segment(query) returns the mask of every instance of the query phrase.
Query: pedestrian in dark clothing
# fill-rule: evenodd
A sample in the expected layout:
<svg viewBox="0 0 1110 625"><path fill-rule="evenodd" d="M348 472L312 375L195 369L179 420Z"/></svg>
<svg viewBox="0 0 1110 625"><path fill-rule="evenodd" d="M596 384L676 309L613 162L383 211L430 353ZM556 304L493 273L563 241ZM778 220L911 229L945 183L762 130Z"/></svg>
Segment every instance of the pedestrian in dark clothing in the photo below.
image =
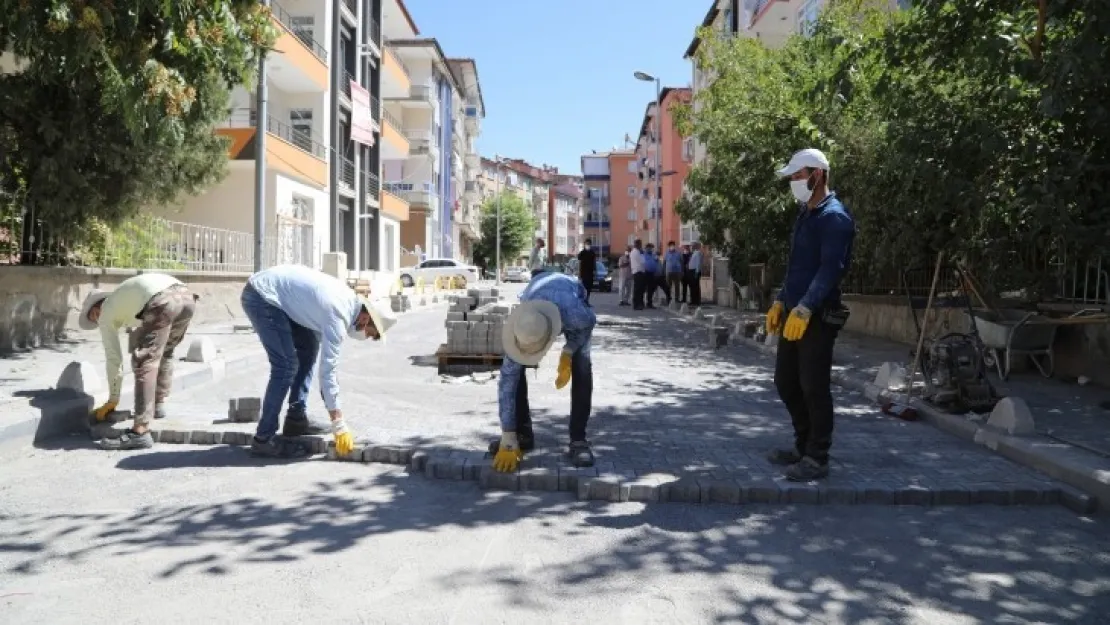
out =
<svg viewBox="0 0 1110 625"><path fill-rule="evenodd" d="M586 290L585 303L590 306L590 295L594 287L595 283L597 259L596 254L592 249L592 242L590 238L585 239L583 248L577 256L578 261L579 278Z"/></svg>
<svg viewBox="0 0 1110 625"><path fill-rule="evenodd" d="M666 283L665 288L667 292L667 301L669 305L672 299L680 301L680 293L683 274L682 254L676 248L674 240L668 243L667 251L664 257L664 262L666 274Z"/></svg>
<svg viewBox="0 0 1110 625"><path fill-rule="evenodd" d="M767 334L783 333L778 345L774 381L780 397L790 413L795 433L794 447L771 452L769 461L786 467L785 476L795 482L826 478L834 424L834 412L831 391L831 370L835 340L849 315L841 301L840 282L850 263L855 230L853 218L834 193L828 189L829 162L819 150L808 149L797 153L778 173L780 177L789 177L791 190L799 204L784 285L767 315Z"/></svg>
<svg viewBox="0 0 1110 625"><path fill-rule="evenodd" d="M660 266L658 258L655 252L653 244L650 243L645 246L643 255L644 263L645 300L646 304L646 308L650 309L654 308L654 298L656 291L659 287L659 276Z"/></svg>
<svg viewBox="0 0 1110 625"><path fill-rule="evenodd" d="M689 288L690 296L689 302L691 307L697 307L701 305L701 286L700 282L703 259L700 242L694 242L692 246L692 253L688 263L689 278L690 282Z"/></svg>
<svg viewBox="0 0 1110 625"><path fill-rule="evenodd" d="M690 273L688 268L690 258L692 253L689 245L684 245L682 253L682 266L681 291L680 303L685 303L689 301Z"/></svg>

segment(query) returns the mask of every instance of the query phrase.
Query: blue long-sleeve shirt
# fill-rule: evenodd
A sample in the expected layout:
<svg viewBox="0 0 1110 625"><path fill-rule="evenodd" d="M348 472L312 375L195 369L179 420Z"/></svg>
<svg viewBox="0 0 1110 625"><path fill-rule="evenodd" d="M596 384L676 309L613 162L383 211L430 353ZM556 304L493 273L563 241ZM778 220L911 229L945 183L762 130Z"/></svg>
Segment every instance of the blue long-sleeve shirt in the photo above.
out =
<svg viewBox="0 0 1110 625"><path fill-rule="evenodd" d="M800 304L811 310L840 304L840 281L850 265L855 231L854 219L833 192L811 210L805 205L801 205L793 231L790 255L783 287L777 298L788 311Z"/></svg>
<svg viewBox="0 0 1110 625"><path fill-rule="evenodd" d="M320 340L319 377L321 390L326 408L330 411L340 409L337 369L341 344L361 311L363 304L355 292L336 278L301 265L281 265L253 274L247 281L265 301L281 309L294 322L316 333Z"/></svg>
<svg viewBox="0 0 1110 625"><path fill-rule="evenodd" d="M660 268L658 258L653 250L651 253L644 253L644 272L651 275L657 274Z"/></svg>
<svg viewBox="0 0 1110 625"><path fill-rule="evenodd" d="M571 276L557 273L545 273L534 278L520 295L521 302L540 300L555 304L559 309L563 335L567 341L563 351L574 353L588 348L593 329L596 324L596 317L592 309L586 303L586 290L579 280ZM517 387L525 367L506 356L503 360L498 383L499 417L503 431L516 431L515 403Z"/></svg>
<svg viewBox="0 0 1110 625"><path fill-rule="evenodd" d="M667 273L683 273L683 263L682 254L677 250L668 250L665 254L665 264Z"/></svg>

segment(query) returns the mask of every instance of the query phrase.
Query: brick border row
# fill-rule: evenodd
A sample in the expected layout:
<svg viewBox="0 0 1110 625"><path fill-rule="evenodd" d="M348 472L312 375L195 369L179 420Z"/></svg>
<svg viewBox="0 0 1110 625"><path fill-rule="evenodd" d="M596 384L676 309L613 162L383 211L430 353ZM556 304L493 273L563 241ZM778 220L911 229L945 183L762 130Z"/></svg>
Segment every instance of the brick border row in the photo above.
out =
<svg viewBox="0 0 1110 625"><path fill-rule="evenodd" d="M916 486L894 487L874 485L859 487L793 482L763 479L751 484L730 480L707 479L701 476L654 473L639 475L602 463L602 468L576 468L548 458L525 458L517 473L506 474L493 471L487 452L437 447L427 448L383 444L359 445L347 457L337 458L333 444L326 437L303 437L310 442L313 453L333 461L384 464L406 467L410 473L437 480L477 482L484 489L506 491L571 492L580 500L619 502L727 504L864 504L931 506L990 504L999 505L1062 505L1078 513L1088 513L1093 502L1089 496L1066 485L1044 490L1029 488L948 488L934 489ZM215 445L248 446L252 436L249 432L197 430L152 430L155 442L167 444Z"/></svg>

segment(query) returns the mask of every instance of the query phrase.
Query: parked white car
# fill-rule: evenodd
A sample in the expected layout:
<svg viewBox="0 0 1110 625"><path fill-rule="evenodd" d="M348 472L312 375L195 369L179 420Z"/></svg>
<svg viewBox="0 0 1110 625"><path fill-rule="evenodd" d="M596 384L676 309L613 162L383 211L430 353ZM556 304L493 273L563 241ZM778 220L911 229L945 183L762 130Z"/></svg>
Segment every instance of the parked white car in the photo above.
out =
<svg viewBox="0 0 1110 625"><path fill-rule="evenodd" d="M475 267L453 259L427 259L414 267L402 268L399 273L402 284L407 287L414 286L419 279L423 279L423 283L430 286L434 284L436 278L445 277L462 277L469 285L479 282L479 269Z"/></svg>
<svg viewBox="0 0 1110 625"><path fill-rule="evenodd" d="M506 282L522 282L526 283L530 281L531 277L531 272L526 268L522 266L510 266L505 269L503 279Z"/></svg>

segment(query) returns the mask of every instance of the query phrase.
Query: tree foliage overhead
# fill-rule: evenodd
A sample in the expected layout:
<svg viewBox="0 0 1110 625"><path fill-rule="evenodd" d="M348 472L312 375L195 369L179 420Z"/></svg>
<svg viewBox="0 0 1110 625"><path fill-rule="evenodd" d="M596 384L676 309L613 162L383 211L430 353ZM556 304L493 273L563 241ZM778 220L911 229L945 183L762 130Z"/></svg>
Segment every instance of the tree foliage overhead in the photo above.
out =
<svg viewBox="0 0 1110 625"><path fill-rule="evenodd" d="M253 0L140 0L126 3L50 0L0 0L0 50L5 52L0 79L0 189L19 199L22 206L57 230L79 229L85 217L96 216L113 223L132 215L145 205L170 202L182 192L197 193L220 179L226 171L226 140L213 134L216 124L226 118L230 87L250 81L260 51L271 46L276 35L266 7Z"/></svg>
<svg viewBox="0 0 1110 625"><path fill-rule="evenodd" d="M774 170L799 148L818 147L830 156L832 187L841 195L859 224L854 271L865 279L928 262L939 251L959 256L993 281L995 288L1041 287L1063 263L1096 254L1110 236L1110 217L1105 192L1110 154L1110 2L1098 0L952 0L916 3L912 10L892 13L871 9L865 0L842 0L824 12L810 38L795 37L781 50L769 50L750 38L722 40L705 31L697 62L718 79L698 95L698 107L681 111L686 130L706 144L709 161L690 173L688 197L678 207L684 219L695 219L705 239L743 262L783 262L794 212L787 185L773 177Z"/></svg>
<svg viewBox="0 0 1110 625"><path fill-rule="evenodd" d="M500 195L486 199L481 207L480 230L480 239L474 248L473 254L475 261L488 267L496 263L496 247L494 242L498 240L498 205L500 205L500 239L501 261L504 266L508 264L531 246L537 225L530 206L516 194L509 191L502 191Z"/></svg>

